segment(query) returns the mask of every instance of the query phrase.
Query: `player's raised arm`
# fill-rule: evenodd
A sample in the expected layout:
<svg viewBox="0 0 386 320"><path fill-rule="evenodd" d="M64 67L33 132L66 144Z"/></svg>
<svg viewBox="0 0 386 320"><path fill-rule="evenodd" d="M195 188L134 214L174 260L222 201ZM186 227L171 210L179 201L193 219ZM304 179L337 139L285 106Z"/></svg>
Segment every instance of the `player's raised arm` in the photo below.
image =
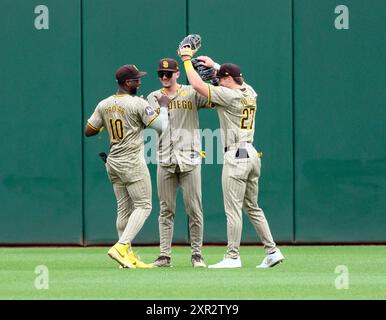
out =
<svg viewBox="0 0 386 320"><path fill-rule="evenodd" d="M198 56L196 60L200 62L200 65L206 68L213 68L217 71L220 69L221 65L217 63L211 58L207 56Z"/></svg>
<svg viewBox="0 0 386 320"><path fill-rule="evenodd" d="M184 66L186 73L188 79L193 88L202 95L206 97L208 97L208 84L205 83L201 78L194 68L191 61L191 56L185 55L180 57L184 63Z"/></svg>
<svg viewBox="0 0 386 320"><path fill-rule="evenodd" d="M205 97L208 97L208 86L201 78L194 68L191 60L195 52L200 48L201 44L201 37L198 35L189 35L183 39L180 44L177 52L183 62L184 66L189 82L195 90Z"/></svg>

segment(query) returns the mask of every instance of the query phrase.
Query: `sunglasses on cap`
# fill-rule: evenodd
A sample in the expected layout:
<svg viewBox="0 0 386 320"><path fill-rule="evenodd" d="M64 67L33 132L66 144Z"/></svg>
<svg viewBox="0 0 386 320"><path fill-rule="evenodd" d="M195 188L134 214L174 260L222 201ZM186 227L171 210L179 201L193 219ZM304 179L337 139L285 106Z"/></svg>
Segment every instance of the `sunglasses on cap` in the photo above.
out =
<svg viewBox="0 0 386 320"><path fill-rule="evenodd" d="M158 74L159 78L163 78L165 76L167 78L171 78L173 74L173 71L158 71Z"/></svg>

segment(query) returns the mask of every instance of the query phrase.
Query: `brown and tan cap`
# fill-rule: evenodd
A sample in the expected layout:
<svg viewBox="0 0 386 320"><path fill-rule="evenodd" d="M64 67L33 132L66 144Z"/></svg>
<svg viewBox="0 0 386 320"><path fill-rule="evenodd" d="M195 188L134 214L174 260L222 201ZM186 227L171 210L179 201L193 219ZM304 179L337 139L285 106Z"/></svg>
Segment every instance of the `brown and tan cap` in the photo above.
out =
<svg viewBox="0 0 386 320"><path fill-rule="evenodd" d="M219 78L230 76L235 77L242 77L242 74L238 65L230 63L224 63L226 64L222 64L219 70L216 75Z"/></svg>
<svg viewBox="0 0 386 320"><path fill-rule="evenodd" d="M177 61L173 59L169 58L164 58L160 60L158 70L156 71L171 71L175 72L179 71L179 69Z"/></svg>
<svg viewBox="0 0 386 320"><path fill-rule="evenodd" d="M125 80L138 79L146 75L148 73L137 70L139 69L136 66L131 64L127 64L120 67L116 72L116 78L119 84L120 83L124 83Z"/></svg>

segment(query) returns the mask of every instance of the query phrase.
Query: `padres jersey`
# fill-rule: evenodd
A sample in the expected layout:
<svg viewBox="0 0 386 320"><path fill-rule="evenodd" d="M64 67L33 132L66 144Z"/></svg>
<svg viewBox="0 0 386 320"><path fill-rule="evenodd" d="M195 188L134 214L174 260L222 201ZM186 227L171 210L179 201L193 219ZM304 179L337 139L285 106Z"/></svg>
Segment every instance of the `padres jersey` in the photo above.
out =
<svg viewBox="0 0 386 320"><path fill-rule="evenodd" d="M180 87L175 95L170 102L168 107L169 115L169 124L165 131L159 137L158 142L158 162L161 166L170 168L173 173L176 165L179 165L181 172L192 170L197 165L201 163L201 143L199 129L199 119L197 109L209 106L207 98L201 95L189 85L180 85ZM148 102L155 110L159 109L158 103L155 97L164 94L164 89L160 89L149 94L147 98Z"/></svg>
<svg viewBox="0 0 386 320"><path fill-rule="evenodd" d="M126 94L113 95L101 101L97 106L93 114L88 120L88 125L97 130L104 126L110 137L110 152L107 161L112 167L119 167L122 169L136 166L139 161L144 162L143 146L144 142L143 135L144 128L150 125L158 116L156 112L149 105L145 100L139 97Z"/></svg>
<svg viewBox="0 0 386 320"><path fill-rule="evenodd" d="M217 108L220 123L223 146L226 147L242 142L253 143L255 124L255 114L257 106L257 94L252 87L244 83L240 89L231 89L221 86L208 85L208 103L214 103Z"/></svg>

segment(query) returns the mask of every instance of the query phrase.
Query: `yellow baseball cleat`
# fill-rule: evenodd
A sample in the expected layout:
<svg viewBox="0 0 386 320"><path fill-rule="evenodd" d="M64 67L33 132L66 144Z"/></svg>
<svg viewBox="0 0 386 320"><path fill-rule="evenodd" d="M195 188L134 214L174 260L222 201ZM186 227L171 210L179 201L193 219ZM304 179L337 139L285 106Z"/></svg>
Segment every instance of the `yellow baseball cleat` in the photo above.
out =
<svg viewBox="0 0 386 320"><path fill-rule="evenodd" d="M113 259L119 263L123 268L136 268L135 264L133 264L129 258L128 253L128 244L123 244L117 243L108 251L108 255Z"/></svg>
<svg viewBox="0 0 386 320"><path fill-rule="evenodd" d="M141 268L145 269L152 268L154 267L150 264L147 264L140 260L138 256L136 256L134 252L132 250L128 252L128 257L131 263L137 268Z"/></svg>

